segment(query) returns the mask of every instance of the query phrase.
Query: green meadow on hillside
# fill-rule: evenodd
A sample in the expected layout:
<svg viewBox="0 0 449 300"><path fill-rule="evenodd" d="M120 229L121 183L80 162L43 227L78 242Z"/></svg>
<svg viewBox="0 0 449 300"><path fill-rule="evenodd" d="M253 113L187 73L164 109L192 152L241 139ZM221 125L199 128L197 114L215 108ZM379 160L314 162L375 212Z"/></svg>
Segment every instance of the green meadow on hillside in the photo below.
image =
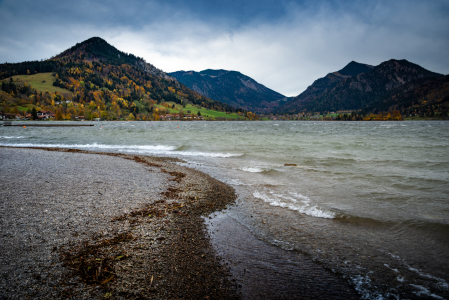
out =
<svg viewBox="0 0 449 300"><path fill-rule="evenodd" d="M173 102L166 102L169 106L169 108L156 104L155 107L158 108L163 108L168 110L172 114L179 114L181 110L186 114L194 113L192 114L198 115L199 111L204 118L219 118L236 119L234 120L243 119L241 120L247 119L243 116L240 116L236 113L228 113L220 111L208 109L203 107L199 107L194 105L188 104L183 107L183 105L177 104ZM172 108L173 104L176 107Z"/></svg>
<svg viewBox="0 0 449 300"><path fill-rule="evenodd" d="M69 90L58 87L52 85L56 80L50 71L49 73L39 73L31 75L20 75L12 76L14 82L25 82L35 89L39 92L43 92L48 91L53 93L55 92L62 93L66 93L73 94ZM1 81L9 82L10 78L8 78Z"/></svg>

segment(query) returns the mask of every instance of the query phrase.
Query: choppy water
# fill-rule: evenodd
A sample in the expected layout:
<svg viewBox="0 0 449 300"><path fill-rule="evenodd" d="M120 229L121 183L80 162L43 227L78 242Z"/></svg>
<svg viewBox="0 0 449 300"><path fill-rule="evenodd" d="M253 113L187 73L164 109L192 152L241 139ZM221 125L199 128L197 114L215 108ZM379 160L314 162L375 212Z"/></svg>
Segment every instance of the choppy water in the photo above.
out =
<svg viewBox="0 0 449 300"><path fill-rule="evenodd" d="M373 299L424 298L449 299L449 123L445 122L99 122L93 127L68 128L54 127L0 127L0 145L11 146L67 147L98 151L118 152L180 157L187 161L187 166L199 169L233 186L239 194L238 204L228 209L228 214L260 239L287 250L302 252L351 282L363 297ZM283 166L287 163L298 166Z"/></svg>

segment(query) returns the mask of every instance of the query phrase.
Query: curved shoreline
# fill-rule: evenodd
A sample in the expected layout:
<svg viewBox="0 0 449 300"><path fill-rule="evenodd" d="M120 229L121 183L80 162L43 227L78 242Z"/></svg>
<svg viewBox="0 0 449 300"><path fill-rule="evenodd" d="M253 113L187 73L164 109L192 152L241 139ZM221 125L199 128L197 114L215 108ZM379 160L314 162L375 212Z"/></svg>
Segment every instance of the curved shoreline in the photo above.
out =
<svg viewBox="0 0 449 300"><path fill-rule="evenodd" d="M22 172L27 176L20 176L13 171L0 173L0 190L5 188L10 195L4 199L12 200L12 207L0 202L6 223L0 234L0 253L4 253L0 273L0 292L0 299L45 298L61 298L84 299L97 298L120 299L317 299L358 299L359 295L341 278L299 253L291 252L266 244L254 236L244 227L222 211L236 201L237 197L233 188L202 172L174 163L183 161L176 158L157 157L56 148L0 147L0 161L5 161L4 168ZM32 196L23 195L23 191L30 193L34 188L40 190L35 194L48 209L62 208L62 213L53 215L52 224L40 225L48 222L42 216L47 214L47 209L38 216L27 215L23 218L23 205L34 205ZM33 223L48 235L30 235L17 229ZM14 272L8 274L8 263L14 266ZM18 224L10 224L15 218L19 218ZM18 235L15 241L7 235ZM14 261L27 261L17 266ZM43 243L40 250L37 243Z"/></svg>
<svg viewBox="0 0 449 300"><path fill-rule="evenodd" d="M2 297L21 298L28 296L42 298L97 298L106 297L114 299L169 298L196 299L238 299L237 287L230 279L229 270L222 265L209 240L202 217L224 208L235 200L235 194L232 188L201 172L174 164L178 159L130 155L55 148L12 148L2 147L1 160L9 159L11 171L21 169L27 177L13 178L15 174L9 172L9 186L7 203L2 203L6 225L0 237L5 259L1 271L4 280ZM96 197L104 198L109 196L107 189L86 195L81 195L90 187L76 186L77 195L65 195L64 190L71 187L58 186L58 182L65 182L63 177L51 182L52 192L47 189L35 193L41 203L54 198L53 207L63 206L62 210L67 211L64 222L53 221L51 225L43 225L42 214L21 221L25 227L34 222L41 232L49 231L45 239L37 233L30 237L27 230L19 231L13 223L25 205L34 205L20 191L35 188L32 183L46 176L45 163L53 166L52 157L56 162L55 167L68 168L58 175L76 181L85 174L78 171L95 172L89 166L91 162L114 164L105 166L104 172L109 173L108 167L118 168L125 164L127 168L139 169L137 173L141 176L144 171L153 182L148 184L159 191L139 201L144 195L153 192L144 188L135 195L119 195L121 188L116 186L115 194L120 200L104 200L102 210L106 210L113 201L132 206L117 212L107 212L105 216L98 209ZM73 226L63 224L75 214L81 214L84 223ZM8 265L24 259L33 263L15 265L15 275L8 275ZM99 182L113 179L115 186L123 180L106 176L95 179ZM44 241L37 252L32 250L37 236ZM25 157L38 166L23 165L26 161L19 161L18 157ZM69 197L81 199L88 198L87 203L70 202ZM19 284L12 282L20 278L26 281ZM49 259L38 263L47 254ZM138 201L131 204L128 197ZM85 224L100 223L90 227ZM117 177L120 171L110 175ZM60 199L68 200L60 205ZM55 227L60 230L56 236ZM93 215L103 215L99 219ZM70 170L72 166L79 169Z"/></svg>

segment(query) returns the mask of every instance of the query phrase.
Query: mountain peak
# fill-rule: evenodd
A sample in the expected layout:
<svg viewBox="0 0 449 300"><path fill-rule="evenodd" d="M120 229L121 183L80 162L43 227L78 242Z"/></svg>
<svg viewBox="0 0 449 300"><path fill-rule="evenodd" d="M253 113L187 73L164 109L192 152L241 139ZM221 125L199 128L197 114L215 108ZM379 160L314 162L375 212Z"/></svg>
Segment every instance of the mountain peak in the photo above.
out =
<svg viewBox="0 0 449 300"><path fill-rule="evenodd" d="M198 73L201 75L207 75L212 77L216 77L221 76L230 72L233 72L231 71L220 69L207 69L200 72Z"/></svg>
<svg viewBox="0 0 449 300"><path fill-rule="evenodd" d="M84 45L91 44L102 44L107 45L111 47L113 47L105 40L99 37L92 37L80 43L78 43L74 46L71 48L75 48L80 47Z"/></svg>
<svg viewBox="0 0 449 300"><path fill-rule="evenodd" d="M127 64L135 64L142 59L131 54L126 53L119 50L100 37L93 37L79 43L55 57L58 59L66 58L74 60L103 60L109 63L114 65Z"/></svg>
<svg viewBox="0 0 449 300"><path fill-rule="evenodd" d="M403 71L411 71L415 73L419 73L423 75L424 77L427 76L443 76L443 74L441 74L427 70L419 65L412 63L405 59L398 60L396 59L391 59L382 63L378 66L375 68L390 69L397 71L400 69Z"/></svg>
<svg viewBox="0 0 449 300"><path fill-rule="evenodd" d="M137 67L140 70L150 75L166 79L172 81L176 81L175 78L169 76L164 72L151 64L146 62L143 58L137 57L130 53L126 53L119 50L100 37L93 37L79 43L55 57L56 60L60 60L66 62L96 61L111 65L120 66L124 64Z"/></svg>
<svg viewBox="0 0 449 300"><path fill-rule="evenodd" d="M94 37L90 38L86 40L83 42L81 43L90 43L88 42L92 43L96 42L107 43L105 40L99 37Z"/></svg>
<svg viewBox="0 0 449 300"><path fill-rule="evenodd" d="M353 61L349 62L344 68L338 71L338 73L339 73L346 76L355 76L361 73L368 73L375 67L370 65L360 63Z"/></svg>

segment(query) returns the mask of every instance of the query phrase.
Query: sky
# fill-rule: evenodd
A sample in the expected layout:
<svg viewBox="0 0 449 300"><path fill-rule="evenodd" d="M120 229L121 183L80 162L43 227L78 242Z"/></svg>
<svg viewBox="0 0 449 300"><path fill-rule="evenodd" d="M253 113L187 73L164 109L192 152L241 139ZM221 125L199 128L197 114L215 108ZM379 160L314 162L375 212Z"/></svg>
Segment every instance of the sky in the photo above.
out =
<svg viewBox="0 0 449 300"><path fill-rule="evenodd" d="M444 74L449 74L449 0L418 1L414 0L363 1L313 0L157 0L96 0L60 1L50 0L0 0L0 63L47 59L91 37L99 36L121 51L135 54L165 72L212 69L235 70L286 96L297 96L317 79L342 68L351 61L375 65L391 59L406 59L432 71Z"/></svg>

